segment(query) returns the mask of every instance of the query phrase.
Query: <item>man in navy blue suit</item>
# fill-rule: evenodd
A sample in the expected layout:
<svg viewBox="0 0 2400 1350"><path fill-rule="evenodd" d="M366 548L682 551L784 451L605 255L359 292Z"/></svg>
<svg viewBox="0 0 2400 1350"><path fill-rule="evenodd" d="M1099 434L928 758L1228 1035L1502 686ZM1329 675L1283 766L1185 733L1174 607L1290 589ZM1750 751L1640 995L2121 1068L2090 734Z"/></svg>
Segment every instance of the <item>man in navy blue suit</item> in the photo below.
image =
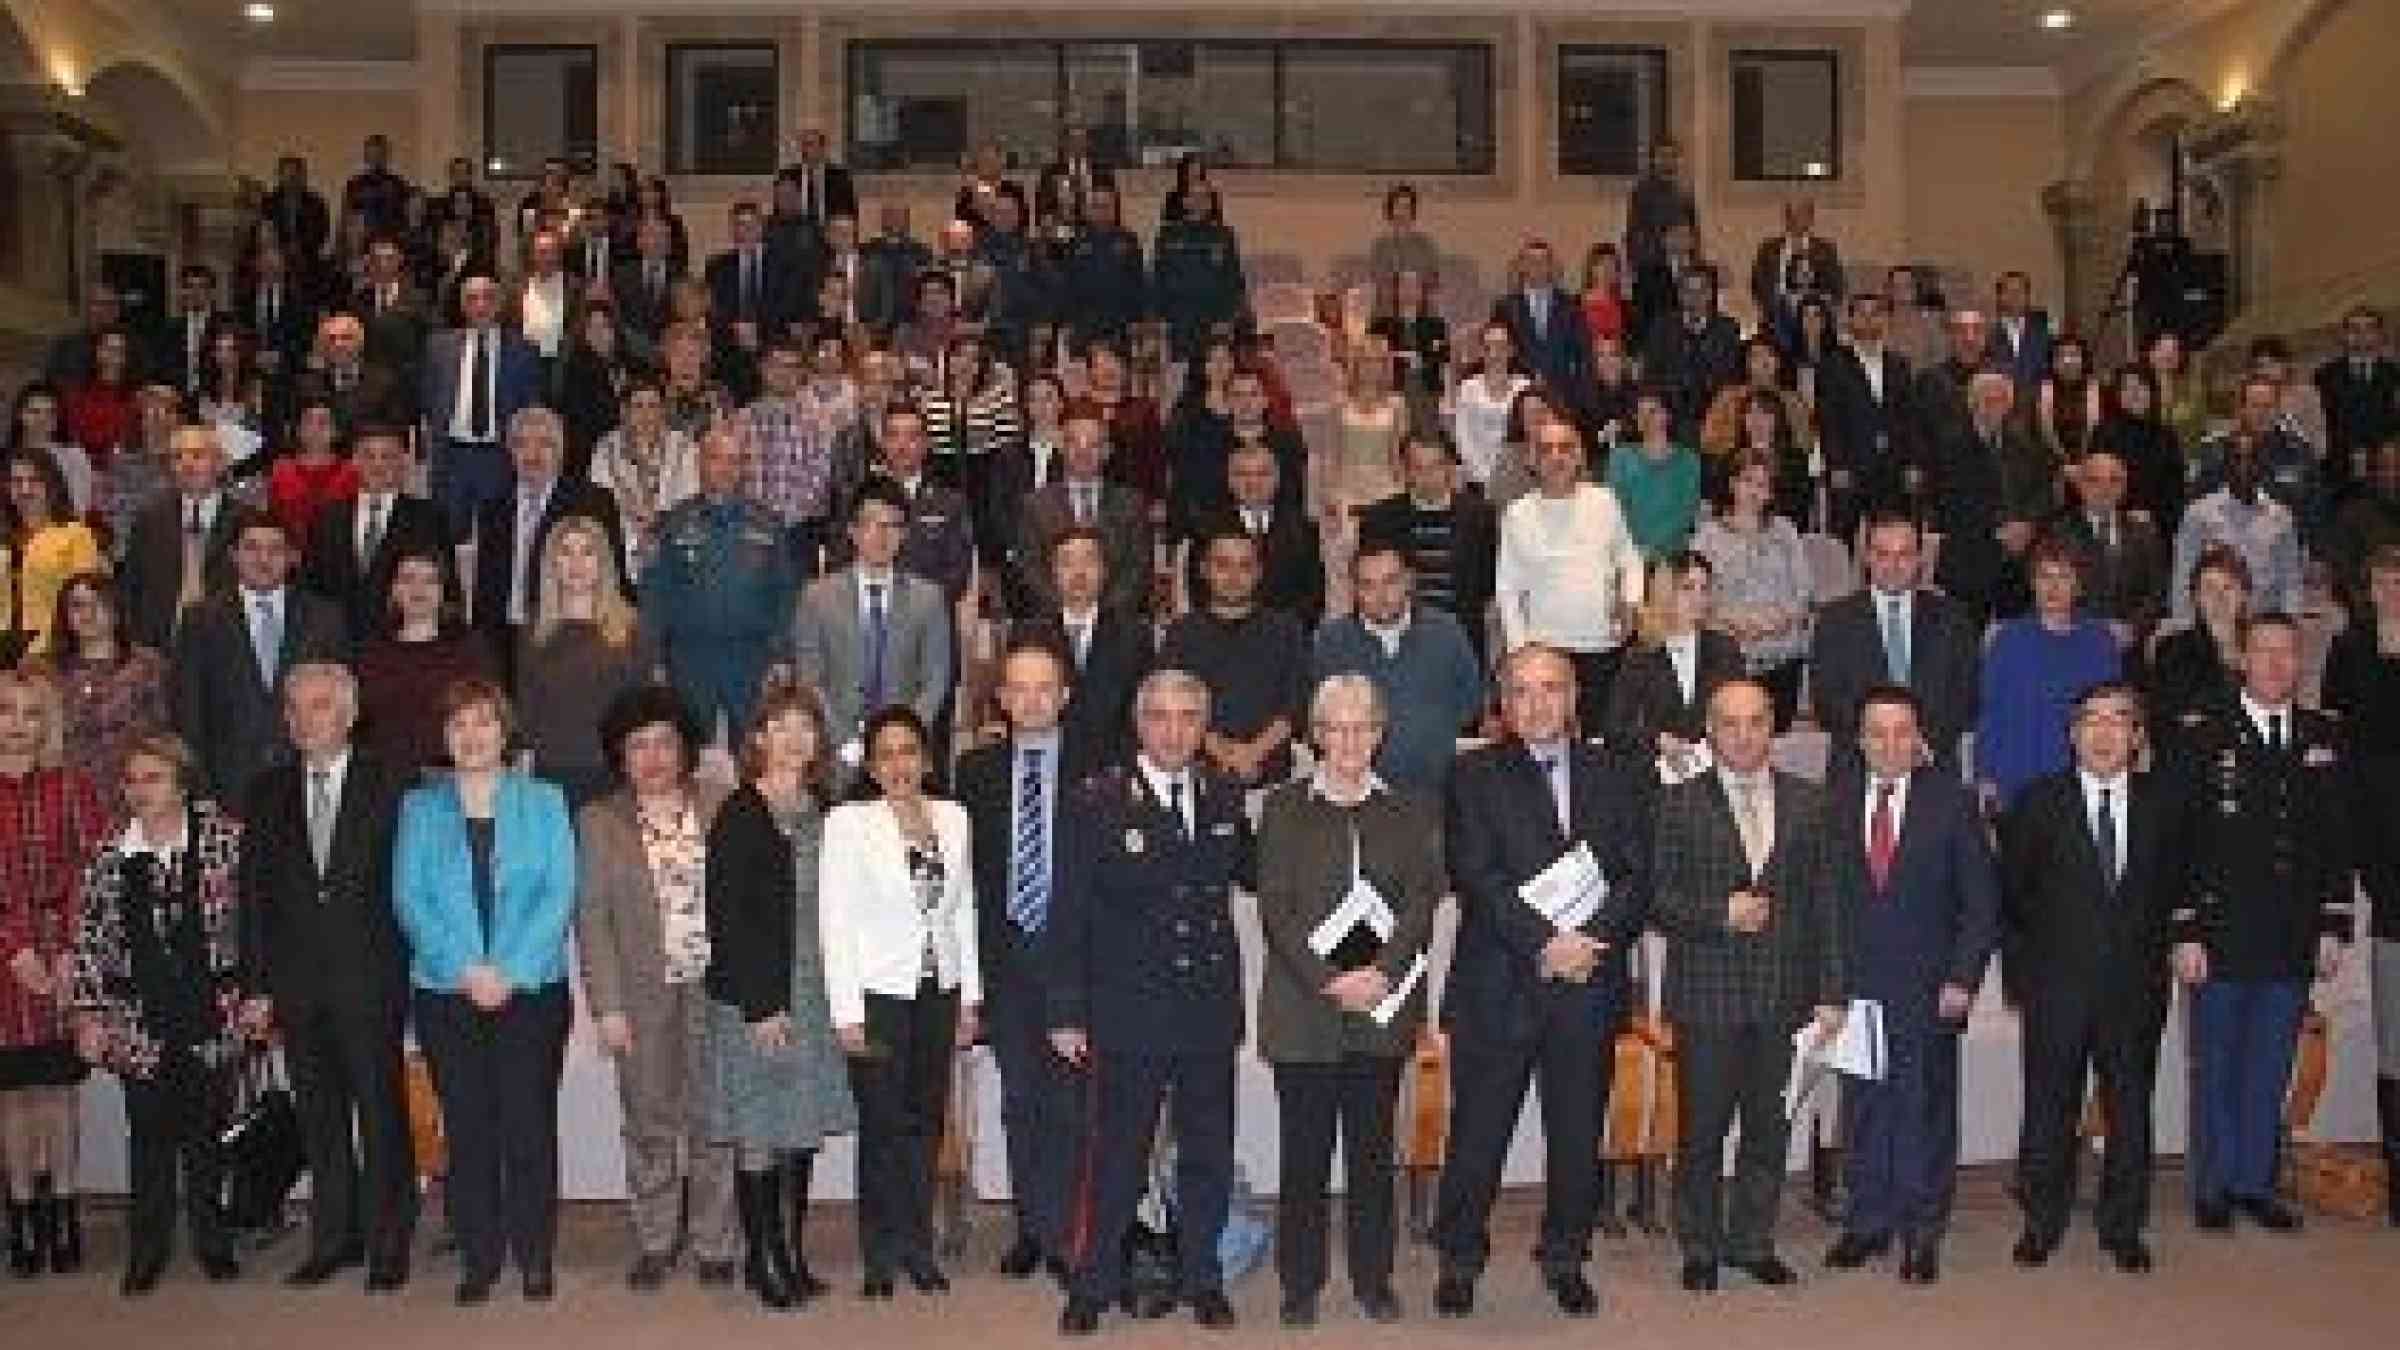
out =
<svg viewBox="0 0 2400 1350"><path fill-rule="evenodd" d="M1559 650L1533 644L1512 651L1500 670L1508 739L1460 758L1450 779L1445 836L1461 917L1441 1011L1451 1044L1451 1147L1442 1177L1433 1237L1441 1258L1434 1307L1444 1317L1466 1316L1489 1253L1489 1215L1528 1085L1538 1081L1547 1149L1545 1206L1536 1252L1547 1289L1567 1316L1591 1317L1599 1299L1583 1272L1597 1203L1597 1143L1606 1104L1612 1032L1626 1005L1626 951L1643 927L1649 892L1649 803L1643 771L1567 734L1576 699L1574 664ZM1606 883L1603 901L1591 916L1563 927L1534 908L1519 888L1563 858L1586 851Z"/></svg>
<svg viewBox="0 0 2400 1350"><path fill-rule="evenodd" d="M426 420L426 444L432 447L432 497L447 513L454 537L464 539L484 506L504 494L511 472L502 437L514 413L538 400L543 382L539 354L519 336L499 326L500 290L493 277L471 276L460 286L460 325L433 337L423 362L423 407Z"/></svg>
<svg viewBox="0 0 2400 1350"><path fill-rule="evenodd" d="M1988 340L1987 364L2011 376L2023 399L2049 374L2051 338L2049 313L2031 305L2032 279L2024 271L2012 270L2001 273L1995 282L1995 302Z"/></svg>
<svg viewBox="0 0 2400 1350"><path fill-rule="evenodd" d="M1941 1241L1948 1221L1958 1146L1959 1039L1998 933L1997 875L1976 806L1959 777L1927 764L1917 697L1904 687L1884 684L1867 693L1860 716L1861 767L1833 778L1828 800L1851 994L1882 1004L1887 1069L1882 1080L1852 1079L1842 1083L1848 1205L1843 1232L1826 1259L1834 1269L1854 1269L1901 1240L1901 1279L1927 1285L1938 1279Z"/></svg>
<svg viewBox="0 0 2400 1350"><path fill-rule="evenodd" d="M1544 240L1529 240L1521 249L1515 265L1519 286L1500 297L1494 304L1493 319L1507 326L1521 360L1536 377L1571 398L1585 387L1591 356L1579 305L1559 283L1560 269L1556 256Z"/></svg>

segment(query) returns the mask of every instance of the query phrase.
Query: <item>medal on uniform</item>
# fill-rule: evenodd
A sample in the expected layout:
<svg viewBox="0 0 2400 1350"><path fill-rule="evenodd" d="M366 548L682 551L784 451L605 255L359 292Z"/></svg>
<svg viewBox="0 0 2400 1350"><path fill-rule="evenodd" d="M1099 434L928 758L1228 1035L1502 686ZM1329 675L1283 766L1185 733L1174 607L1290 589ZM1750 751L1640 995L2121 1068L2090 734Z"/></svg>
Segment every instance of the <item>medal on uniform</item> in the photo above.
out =
<svg viewBox="0 0 2400 1350"><path fill-rule="evenodd" d="M1125 848L1128 853L1138 855L1144 852L1145 846L1144 836L1139 829L1127 829L1125 836Z"/></svg>

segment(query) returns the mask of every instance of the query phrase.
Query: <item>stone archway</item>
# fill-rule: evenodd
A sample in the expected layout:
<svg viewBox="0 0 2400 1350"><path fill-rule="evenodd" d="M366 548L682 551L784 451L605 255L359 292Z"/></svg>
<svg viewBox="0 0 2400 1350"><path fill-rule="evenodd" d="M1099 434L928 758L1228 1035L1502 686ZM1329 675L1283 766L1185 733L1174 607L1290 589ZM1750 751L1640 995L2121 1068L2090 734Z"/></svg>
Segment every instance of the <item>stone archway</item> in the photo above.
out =
<svg viewBox="0 0 2400 1350"><path fill-rule="evenodd" d="M2211 107L2202 91L2184 80L2164 78L2141 82L2126 90L2092 133L2071 149L2071 177L2049 188L2042 200L2058 234L2065 275L2069 322L2101 341L2103 359L2120 359L2132 342L2131 325L2118 305L2118 286L2133 232L2133 211L2137 200L2156 206L2166 191L2166 156L2179 137L2211 115Z"/></svg>

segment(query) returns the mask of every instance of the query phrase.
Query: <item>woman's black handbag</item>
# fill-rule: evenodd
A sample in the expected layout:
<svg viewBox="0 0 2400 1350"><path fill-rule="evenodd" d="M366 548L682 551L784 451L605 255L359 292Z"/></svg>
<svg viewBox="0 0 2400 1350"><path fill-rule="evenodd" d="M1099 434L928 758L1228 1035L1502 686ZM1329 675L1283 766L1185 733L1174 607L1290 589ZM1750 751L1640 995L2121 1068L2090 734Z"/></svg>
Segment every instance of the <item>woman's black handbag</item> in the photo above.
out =
<svg viewBox="0 0 2400 1350"><path fill-rule="evenodd" d="M285 1206L307 1164L295 1102L276 1065L277 1052L263 1049L249 1056L237 1079L235 1104L217 1141L223 1180L222 1213L225 1224L234 1231L274 1231L285 1227Z"/></svg>

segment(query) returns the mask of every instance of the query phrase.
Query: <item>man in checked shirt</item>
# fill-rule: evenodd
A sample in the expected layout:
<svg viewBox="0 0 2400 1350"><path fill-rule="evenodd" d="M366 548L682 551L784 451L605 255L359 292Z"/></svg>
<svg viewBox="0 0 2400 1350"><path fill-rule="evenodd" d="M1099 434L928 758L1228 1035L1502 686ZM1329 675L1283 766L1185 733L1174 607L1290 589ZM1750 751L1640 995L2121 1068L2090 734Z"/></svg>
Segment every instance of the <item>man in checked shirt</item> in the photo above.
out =
<svg viewBox="0 0 2400 1350"><path fill-rule="evenodd" d="M863 465L847 464L838 446L855 401L807 386L807 360L802 342L779 336L766 344L761 363L762 393L739 414L752 449L743 486L744 495L770 513L783 526L795 574L804 579L823 572L820 558L837 502L861 475Z"/></svg>

